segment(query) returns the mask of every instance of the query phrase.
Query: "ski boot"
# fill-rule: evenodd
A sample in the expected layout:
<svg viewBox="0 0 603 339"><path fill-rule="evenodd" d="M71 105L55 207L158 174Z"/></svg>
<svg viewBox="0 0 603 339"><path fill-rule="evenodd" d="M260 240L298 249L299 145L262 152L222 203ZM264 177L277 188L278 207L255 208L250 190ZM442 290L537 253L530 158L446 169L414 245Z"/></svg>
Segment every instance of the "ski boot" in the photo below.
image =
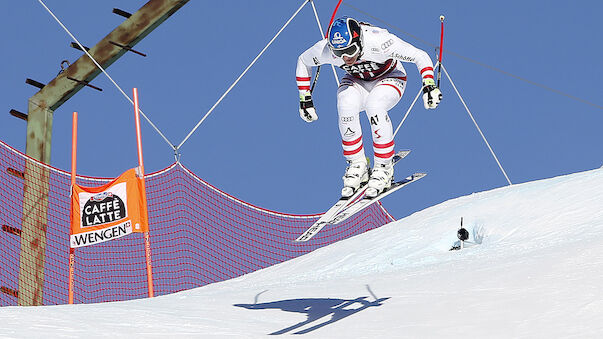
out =
<svg viewBox="0 0 603 339"><path fill-rule="evenodd" d="M350 197L362 186L360 185L366 184L369 179L369 174L367 160L363 157L350 161L348 159L348 166L346 169L345 175L343 177L343 183L344 187L342 189L341 195L346 198Z"/></svg>
<svg viewBox="0 0 603 339"><path fill-rule="evenodd" d="M391 185L393 181L393 177L394 171L393 166L390 162L390 164L375 164L368 183L368 187L365 193L367 197L372 198L376 197L381 193L388 189Z"/></svg>

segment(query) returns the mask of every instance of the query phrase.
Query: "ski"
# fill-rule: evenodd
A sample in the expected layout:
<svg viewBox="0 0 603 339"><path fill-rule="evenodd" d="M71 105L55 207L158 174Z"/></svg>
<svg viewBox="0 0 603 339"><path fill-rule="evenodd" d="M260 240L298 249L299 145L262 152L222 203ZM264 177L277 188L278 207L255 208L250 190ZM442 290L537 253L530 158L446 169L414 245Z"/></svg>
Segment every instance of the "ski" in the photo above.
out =
<svg viewBox="0 0 603 339"><path fill-rule="evenodd" d="M361 195L363 194L367 187L366 182L350 197L342 197L310 227L294 241L303 242L310 240L315 235L336 216L341 211L346 207L356 202ZM410 152L410 150L402 150L395 154L392 160L394 165L399 161L407 156Z"/></svg>
<svg viewBox="0 0 603 339"><path fill-rule="evenodd" d="M416 173L400 181L392 183L391 187L386 190L375 197L374 198L364 197L349 205L350 206L338 214L332 219L326 222L329 224L337 224L342 222L361 211L367 207L383 198L404 187L426 176L426 173Z"/></svg>

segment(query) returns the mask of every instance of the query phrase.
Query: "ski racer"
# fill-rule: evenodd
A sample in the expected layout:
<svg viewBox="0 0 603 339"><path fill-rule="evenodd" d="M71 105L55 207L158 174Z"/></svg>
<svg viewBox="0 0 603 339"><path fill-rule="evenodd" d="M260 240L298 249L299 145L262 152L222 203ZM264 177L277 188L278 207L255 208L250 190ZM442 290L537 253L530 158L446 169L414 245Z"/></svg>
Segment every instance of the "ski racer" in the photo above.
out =
<svg viewBox="0 0 603 339"><path fill-rule="evenodd" d="M342 140L343 153L348 164L343 179L342 197L350 197L363 185L368 183L366 195L373 198L390 187L393 179L393 171L392 158L394 154L393 128L388 113L400 100L404 92L407 78L402 62L410 62L416 65L422 77L424 108L429 109L436 109L442 97L441 92L435 84L432 60L427 53L402 40L385 29L362 23L348 16L336 19L329 28L326 39L319 41L299 56L296 69L296 79L300 97L300 116L305 121L312 122L318 119L312 100L310 89L311 67L327 64L331 64L341 68L347 73L341 80L337 93L337 102L339 129ZM374 156L374 167L370 172L364 152L362 133L359 117L360 111L365 111L371 126Z"/></svg>

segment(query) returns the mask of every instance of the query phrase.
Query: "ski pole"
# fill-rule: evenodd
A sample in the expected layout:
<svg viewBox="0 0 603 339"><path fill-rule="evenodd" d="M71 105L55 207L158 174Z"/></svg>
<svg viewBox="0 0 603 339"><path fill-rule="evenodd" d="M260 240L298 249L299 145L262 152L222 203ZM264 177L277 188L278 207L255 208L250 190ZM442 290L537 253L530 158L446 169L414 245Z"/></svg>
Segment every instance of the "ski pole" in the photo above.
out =
<svg viewBox="0 0 603 339"><path fill-rule="evenodd" d="M313 82L310 89L310 93L312 93L315 87L318 78L320 73L321 66L319 65L316 72ZM327 27L329 28L333 22L339 7L341 4L343 0L339 0L333 12L328 26ZM316 9L312 0L309 0L313 8L314 12L318 25L319 28L321 32L321 35L323 35L322 27L321 26ZM338 80L334 69L333 67L333 71L335 75L336 81L339 85ZM324 34L324 38L326 39L328 34L328 30L327 28L327 33Z"/></svg>
<svg viewBox="0 0 603 339"><path fill-rule="evenodd" d="M314 89L317 82L317 80L319 76L321 67L319 66L318 65L317 70L315 76L313 80L313 82L310 89L310 93L312 93Z"/></svg>
<svg viewBox="0 0 603 339"><path fill-rule="evenodd" d="M394 139L396 135L408 116L422 92L422 88L420 88L412 103L408 109L402 120L397 127L393 135L393 137Z"/></svg>
<svg viewBox="0 0 603 339"><path fill-rule="evenodd" d="M440 43L439 52L438 64L437 81L437 86L439 89L440 85L441 73L442 62L443 42L444 21L444 15L440 15L441 27Z"/></svg>
<svg viewBox="0 0 603 339"><path fill-rule="evenodd" d="M443 27L444 16L440 15L441 27L440 46L438 60L437 87L439 88L440 84L442 63L441 65L442 56L443 36L443 31L444 25ZM402 120L397 127L393 135L394 138L405 121L416 102L422 92L422 89L419 89L419 91L415 97L412 103L404 116Z"/></svg>

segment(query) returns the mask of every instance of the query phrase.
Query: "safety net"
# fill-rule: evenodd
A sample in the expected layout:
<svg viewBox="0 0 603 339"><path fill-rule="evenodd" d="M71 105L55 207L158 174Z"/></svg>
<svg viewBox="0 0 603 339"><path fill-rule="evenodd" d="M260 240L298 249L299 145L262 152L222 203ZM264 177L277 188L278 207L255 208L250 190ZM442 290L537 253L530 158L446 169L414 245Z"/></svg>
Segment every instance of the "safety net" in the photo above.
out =
<svg viewBox="0 0 603 339"><path fill-rule="evenodd" d="M214 187L197 176L177 161L163 170L145 175L148 209L151 262L154 296L163 295L233 278L300 256L321 247L381 226L394 220L380 204L375 204L342 223L326 227L310 241L301 243L293 241L321 215L293 215L264 209L238 199ZM68 300L70 209L70 173L37 162L0 141L0 221L2 228L0 235L0 307L27 303L17 301L27 296L44 305L66 304ZM147 266L143 233L133 233L126 236L91 246L74 249L73 284L74 303L90 303L136 299L148 296ZM87 186L101 186L113 179L77 176L77 184Z"/></svg>

